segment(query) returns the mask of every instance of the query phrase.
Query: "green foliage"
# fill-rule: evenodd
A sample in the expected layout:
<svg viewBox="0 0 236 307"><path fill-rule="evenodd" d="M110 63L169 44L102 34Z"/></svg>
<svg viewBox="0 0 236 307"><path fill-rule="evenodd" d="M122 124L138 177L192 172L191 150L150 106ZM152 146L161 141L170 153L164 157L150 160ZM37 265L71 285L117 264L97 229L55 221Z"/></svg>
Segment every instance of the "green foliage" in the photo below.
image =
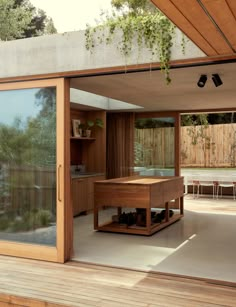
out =
<svg viewBox="0 0 236 307"><path fill-rule="evenodd" d="M230 112L226 113L213 113L208 115L208 119L210 124L219 124L232 123L236 123L236 113L234 112Z"/></svg>
<svg viewBox="0 0 236 307"><path fill-rule="evenodd" d="M34 160L32 162L38 165L56 165L56 155L55 157L56 149L56 91L55 87L47 87L39 90L36 95L36 105L40 105L41 110L37 117L28 122L29 125L27 133L31 135L33 154L30 158Z"/></svg>
<svg viewBox="0 0 236 307"><path fill-rule="evenodd" d="M194 146L199 144L205 157L206 155L207 150L208 150L212 149L212 153L214 154L215 148L215 144L216 143L212 142L212 137L208 135L207 130L209 127L208 119L208 115L206 114L199 114L195 119L194 121L193 119L192 125L187 128L187 132L188 134L191 138L191 142ZM204 162L206 165L206 158L204 158Z"/></svg>
<svg viewBox="0 0 236 307"><path fill-rule="evenodd" d="M210 137L207 136L206 131L207 130L209 126L208 121L208 115L206 114L201 114L197 115L192 115L186 116L186 118L190 124L190 120L191 122L192 120L191 127L187 129L188 133L188 134L192 139L192 145L197 145L200 141L204 147L204 148L209 149L210 147ZM195 126L199 126L198 129L195 129Z"/></svg>
<svg viewBox="0 0 236 307"><path fill-rule="evenodd" d="M137 43L140 52L144 46L151 51L152 56L150 60L153 61L160 61L162 71L165 73L165 78L167 83L171 82L169 71L169 63L171 56L172 41L174 30L174 26L169 19L156 9L151 11L147 1L138 0L134 1L111 1L117 10L123 14L118 14L114 12L112 16L106 16L106 20L95 27L87 26L85 33L86 41L86 48L91 51L99 44L103 43L112 44L115 33L121 31L122 34L121 39L117 44L120 51L126 58L131 54L133 44Z"/></svg>
<svg viewBox="0 0 236 307"><path fill-rule="evenodd" d="M46 34L50 34L57 33L57 31L54 25L52 18L48 17L47 17L46 13L42 9L38 9L34 7L30 4L29 9L32 15L32 17L28 28L25 29L24 33L24 37L33 37L40 36Z"/></svg>
<svg viewBox="0 0 236 307"><path fill-rule="evenodd" d="M35 118L28 118L26 122L23 122L20 118L16 118L13 125L11 126L0 124L0 162L14 165L35 166L55 165L56 161L56 96L55 87L51 88L43 88L38 91L36 95L36 100L35 102L37 106L41 106L41 110Z"/></svg>
<svg viewBox="0 0 236 307"><path fill-rule="evenodd" d="M189 41L189 39L183 34L185 33L182 33L181 42L182 52L185 56L186 46L187 41Z"/></svg>
<svg viewBox="0 0 236 307"><path fill-rule="evenodd" d="M5 216L1 216L0 219L0 231L2 231L6 230L9 226L9 219Z"/></svg>
<svg viewBox="0 0 236 307"><path fill-rule="evenodd" d="M14 222L10 223L10 226L8 230L10 232L26 231L30 231L28 230L32 229L32 225L31 225L24 220L18 219L17 218Z"/></svg>
<svg viewBox="0 0 236 307"><path fill-rule="evenodd" d="M207 124L213 125L218 124L235 123L236 121L236 113L234 112L230 112L226 113L220 113L200 114L186 114L181 116L181 126L185 126L200 125L204 122Z"/></svg>
<svg viewBox="0 0 236 307"><path fill-rule="evenodd" d="M87 129L91 129L94 125L95 124L94 121L90 120L88 120L87 123Z"/></svg>
<svg viewBox="0 0 236 307"><path fill-rule="evenodd" d="M52 219L52 215L50 211L48 210L39 210L35 215L35 225L38 227L44 227L48 226Z"/></svg>
<svg viewBox="0 0 236 307"><path fill-rule="evenodd" d="M191 126L202 125L207 126L209 124L208 119L208 114L186 114L181 116L181 126Z"/></svg>
<svg viewBox="0 0 236 307"><path fill-rule="evenodd" d="M156 8L149 0L111 0L111 3L113 7L119 11L127 11L127 10L132 14L138 15L144 12L151 12L155 13L157 9Z"/></svg>
<svg viewBox="0 0 236 307"><path fill-rule="evenodd" d="M51 19L47 17L46 13L42 10L37 9L27 0L0 0L0 40L6 41L7 40L19 39L20 38L37 36L41 35L46 34L56 33L56 30Z"/></svg>
<svg viewBox="0 0 236 307"><path fill-rule="evenodd" d="M52 34L57 33L57 29L56 29L54 24L52 18L48 17L46 19L44 30L44 34Z"/></svg>
<svg viewBox="0 0 236 307"><path fill-rule="evenodd" d="M11 40L16 38L20 38L24 37L24 31L29 25L31 21L32 17L32 15L30 11L25 9L23 6L16 6L15 8L15 1L13 0L0 0L0 39L3 40Z"/></svg>
<svg viewBox="0 0 236 307"><path fill-rule="evenodd" d="M95 126L100 127L98 128L103 128L104 126L103 120L99 118L96 118L95 121Z"/></svg>
<svg viewBox="0 0 236 307"><path fill-rule="evenodd" d="M183 150L182 149L180 153L181 157L181 160L183 160L187 159L188 156L187 155L186 149L185 151Z"/></svg>
<svg viewBox="0 0 236 307"><path fill-rule="evenodd" d="M20 125L18 120L15 120L15 122L12 127L2 124L0 124L0 137L1 141L0 146L0 161L3 162L17 164L21 164L24 159L24 155L25 147L26 149L29 145L29 140L26 135L24 131L20 129Z"/></svg>
<svg viewBox="0 0 236 307"><path fill-rule="evenodd" d="M207 142L209 145L210 139L206 134L206 128L207 130L209 126L205 125L201 126L200 125L200 129L195 129L194 126L190 128L187 129L189 137L190 136L192 140L192 142L191 140L192 145L196 145L200 142L203 142L203 140Z"/></svg>
<svg viewBox="0 0 236 307"><path fill-rule="evenodd" d="M52 219L51 213L46 210L32 210L31 205L25 192L31 188L41 180L36 177L42 167L49 169L55 170L56 160L56 90L54 86L50 88L35 89L35 100L31 102L31 107L34 103L38 106L35 108L36 114L32 113L32 117L29 117L24 120L20 118L15 118L13 124L6 124L0 123L0 169L2 181L0 183L0 197L3 201L3 205L1 209L4 213L4 217L0 217L0 230L13 232L16 231L26 231L47 226ZM15 187L17 187L17 201L14 199ZM18 171L24 169L24 172ZM5 101L6 106L8 101ZM15 206L15 203L20 204Z"/></svg>
<svg viewBox="0 0 236 307"><path fill-rule="evenodd" d="M138 143L139 142L134 142L134 165L137 166L142 165L143 163L144 158L143 155L144 150L142 144Z"/></svg>
<svg viewBox="0 0 236 307"><path fill-rule="evenodd" d="M79 126L80 129L87 130L91 129L92 127L96 127L103 128L104 124L102 119L98 118L96 118L94 122L94 120L87 120L86 123L81 123Z"/></svg>
<svg viewBox="0 0 236 307"><path fill-rule="evenodd" d="M140 129L160 128L165 127L173 127L173 123L167 122L168 121L163 121L159 119L151 118L138 118L140 119L136 119L135 124L135 128Z"/></svg>
<svg viewBox="0 0 236 307"><path fill-rule="evenodd" d="M0 218L1 226L0 225L0 230L6 230L10 232L26 231L33 230L38 228L45 227L49 226L52 220L52 215L50 211L41 209L42 210L33 210L25 212L23 216L16 216L13 220L9 218L6 216Z"/></svg>

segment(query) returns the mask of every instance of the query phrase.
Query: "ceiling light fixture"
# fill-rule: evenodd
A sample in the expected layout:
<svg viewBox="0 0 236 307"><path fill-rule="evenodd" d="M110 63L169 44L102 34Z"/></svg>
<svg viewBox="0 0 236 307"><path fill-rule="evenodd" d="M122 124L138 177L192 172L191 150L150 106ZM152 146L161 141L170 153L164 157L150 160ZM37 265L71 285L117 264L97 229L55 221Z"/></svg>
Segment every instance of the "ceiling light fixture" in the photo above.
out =
<svg viewBox="0 0 236 307"><path fill-rule="evenodd" d="M219 75L217 74L212 74L212 79L214 83L215 86L217 87L223 84L223 83Z"/></svg>
<svg viewBox="0 0 236 307"><path fill-rule="evenodd" d="M207 80L207 75L201 75L197 84L199 88L200 86L201 88L204 87Z"/></svg>

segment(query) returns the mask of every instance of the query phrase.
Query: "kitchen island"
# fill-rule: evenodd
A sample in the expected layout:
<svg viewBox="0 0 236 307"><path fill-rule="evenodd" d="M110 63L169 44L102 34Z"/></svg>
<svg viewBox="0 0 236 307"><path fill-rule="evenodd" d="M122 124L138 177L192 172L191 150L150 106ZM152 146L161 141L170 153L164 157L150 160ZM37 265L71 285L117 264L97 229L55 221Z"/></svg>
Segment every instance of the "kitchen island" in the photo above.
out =
<svg viewBox="0 0 236 307"><path fill-rule="evenodd" d="M99 181L94 183L94 229L103 231L125 233L133 234L150 235L170 225L183 217L183 198L184 190L183 177L170 176L166 177L162 176L159 177L155 176L131 176L129 177L125 177ZM117 214L118 218L121 216L122 212L126 208L133 208L137 210L146 210L146 222L144 226L140 226L136 224L130 225L126 225L117 221L112 220L112 216L110 222L100 225L99 222L99 211L105 206L117 208ZM163 220L158 222L152 222L151 216L152 208L161 208L165 210L165 215ZM178 204L178 209L174 214L170 216L170 202L174 202Z"/></svg>

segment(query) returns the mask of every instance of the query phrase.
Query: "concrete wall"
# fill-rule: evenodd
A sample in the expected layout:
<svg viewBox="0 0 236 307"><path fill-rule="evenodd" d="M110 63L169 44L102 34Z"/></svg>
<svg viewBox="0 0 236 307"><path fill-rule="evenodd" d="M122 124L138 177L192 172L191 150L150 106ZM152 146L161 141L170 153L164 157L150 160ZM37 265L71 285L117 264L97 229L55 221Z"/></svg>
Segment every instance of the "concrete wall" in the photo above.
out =
<svg viewBox="0 0 236 307"><path fill-rule="evenodd" d="M98 45L92 53L85 48L85 40L84 31L75 31L62 34L49 35L35 38L31 38L5 42L0 42L0 78L31 75L80 70L109 67L120 66L132 64L152 62L151 53L147 50L143 50L142 54L139 54L137 46L134 45L131 56L128 59L123 57L117 47L117 44L105 45ZM206 55L190 41L187 42L185 55L182 54L181 41L181 35L177 29L176 35L172 49L172 60L187 58L186 59L205 56ZM119 38L119 33L116 38L117 42Z"/></svg>

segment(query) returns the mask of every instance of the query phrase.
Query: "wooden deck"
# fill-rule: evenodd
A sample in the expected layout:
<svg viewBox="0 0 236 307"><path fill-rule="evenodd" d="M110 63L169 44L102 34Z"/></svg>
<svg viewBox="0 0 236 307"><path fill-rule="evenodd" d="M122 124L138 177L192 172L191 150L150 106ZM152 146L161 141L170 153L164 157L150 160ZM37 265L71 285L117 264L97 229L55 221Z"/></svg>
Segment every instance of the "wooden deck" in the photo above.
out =
<svg viewBox="0 0 236 307"><path fill-rule="evenodd" d="M216 282L208 280L199 280L163 274L148 273L111 268L93 265L82 264L74 262L70 262L64 265L40 261L22 259L10 257L0 256L0 306L21 306L42 307L69 306L90 307L94 306L111 307L128 307L185 306L235 306L236 298L236 284Z"/></svg>

